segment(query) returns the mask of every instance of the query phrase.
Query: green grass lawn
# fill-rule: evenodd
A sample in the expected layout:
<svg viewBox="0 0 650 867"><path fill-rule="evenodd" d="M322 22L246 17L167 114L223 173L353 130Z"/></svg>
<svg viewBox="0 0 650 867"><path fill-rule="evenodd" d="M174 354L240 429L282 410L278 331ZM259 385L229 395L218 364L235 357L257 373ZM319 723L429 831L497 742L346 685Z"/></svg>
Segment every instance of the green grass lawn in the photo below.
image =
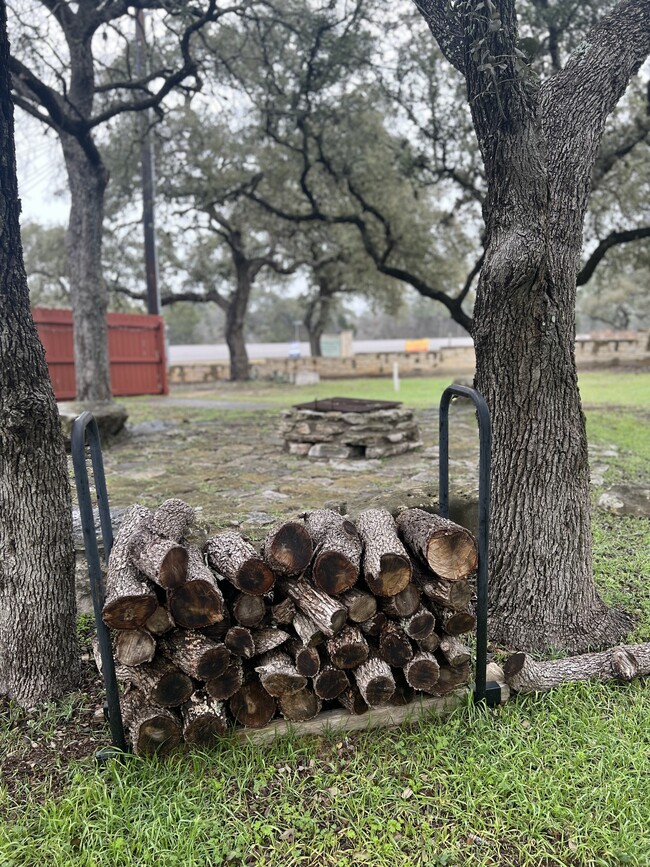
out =
<svg viewBox="0 0 650 867"><path fill-rule="evenodd" d="M70 761L62 754L29 770L31 744L56 744L56 730L78 717L90 699L80 693L36 718L11 707L0 715L0 734L6 756L20 756L28 770L0 786L0 867L144 865L191 867L218 865L341 867L357 865L497 865L503 867L650 865L650 691L643 679L628 684L596 683L569 685L543 695L519 698L488 712L465 704L445 720L429 719L411 727L349 735L335 732L319 737L286 737L264 747L228 740L209 753L179 754L164 762L130 758L98 769L91 755ZM583 374L580 379L591 443L616 447L605 482L647 481L650 454L649 375ZM624 606L638 617L632 640L650 640L650 519L616 517L596 510L594 524L596 578L608 602ZM391 384L374 381L319 384L319 393L392 399ZM403 380L400 398L414 406L435 405L447 381ZM296 389L279 388L247 391L276 402L298 402Z"/></svg>

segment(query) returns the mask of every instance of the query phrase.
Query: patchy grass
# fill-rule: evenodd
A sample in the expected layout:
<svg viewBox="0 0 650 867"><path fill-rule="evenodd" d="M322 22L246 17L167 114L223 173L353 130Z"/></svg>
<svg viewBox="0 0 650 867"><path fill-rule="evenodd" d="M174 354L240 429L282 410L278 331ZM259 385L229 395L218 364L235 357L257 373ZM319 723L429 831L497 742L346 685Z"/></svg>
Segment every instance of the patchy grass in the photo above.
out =
<svg viewBox="0 0 650 867"><path fill-rule="evenodd" d="M444 720L430 719L409 728L348 735L334 732L318 738L285 737L265 747L228 739L210 752L179 753L165 762L129 758L97 768L92 753L109 739L98 712L103 697L87 661L85 689L61 703L29 713L7 704L0 707L3 782L0 788L0 867L114 867L245 865L265 867L322 867L459 865L476 867L608 867L650 864L650 804L648 688L645 682L571 684L545 695L522 697L490 712L465 705ZM216 408L191 409L167 406L165 420L192 418L179 455L165 457L165 444L118 446L107 455L110 472L130 478L121 493L136 500L152 483L145 475L170 460L179 496L191 469L203 474L206 492L216 484L215 464L242 481L217 507L249 503L247 469L219 438L221 411L234 424L232 412ZM650 431L644 411L636 376L632 388L621 374L581 375L590 441L602 450L612 446L606 482L647 480L650 452ZM595 577L608 602L631 610L638 619L632 641L650 639L650 520L612 516L596 510L594 518ZM323 467L314 469L313 480L299 478L292 463L285 478L287 489L308 483L322 492ZM261 434L271 435L275 411L241 417ZM131 401L143 419L164 417L145 401ZM431 385L415 379L412 401L430 397ZM335 484L340 497L357 482L342 472ZM598 397L613 391L622 410L613 411ZM87 655L92 624L80 622L80 635ZM279 390L273 390L275 405L281 403ZM169 480L153 475L162 488Z"/></svg>
<svg viewBox="0 0 650 867"><path fill-rule="evenodd" d="M591 684L570 686L487 712L465 706L443 722L435 720L397 731L303 739L286 737L267 747L227 742L211 752L177 756L163 763L130 758L100 770L88 762L71 767L58 797L33 794L18 808L3 800L7 822L0 831L0 863L7 865L183 865L239 864L291 867L295 865L472 865L645 865L650 858L650 841L644 831L650 821L650 777L647 773L647 690L638 682L625 686Z"/></svg>

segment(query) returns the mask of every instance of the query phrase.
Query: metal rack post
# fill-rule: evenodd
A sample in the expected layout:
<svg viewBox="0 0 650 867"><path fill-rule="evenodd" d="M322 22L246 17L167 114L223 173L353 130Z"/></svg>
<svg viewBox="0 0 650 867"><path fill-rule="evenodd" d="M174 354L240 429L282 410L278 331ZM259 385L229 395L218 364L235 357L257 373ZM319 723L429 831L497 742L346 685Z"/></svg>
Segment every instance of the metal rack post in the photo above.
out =
<svg viewBox="0 0 650 867"><path fill-rule="evenodd" d="M500 686L494 681L486 682L487 645L488 575L490 496L490 472L491 426L489 409L482 395L472 388L459 385L451 385L445 389L440 401L439 422L439 507L441 516L447 518L449 514L449 429L448 408L453 397L465 397L473 401L477 411L479 431L479 475L478 542L477 607L477 631L476 674L474 696L475 703L484 703L491 707L500 703Z"/></svg>
<svg viewBox="0 0 650 867"><path fill-rule="evenodd" d="M102 665L102 674L106 691L108 711L108 720L114 748L123 752L127 750L117 684L110 633L102 618L104 592L100 560L90 488L85 447L87 438L89 444L102 537L104 545L104 559L107 564L113 542L113 536L99 432L96 420L90 412L84 412L74 422L71 434L71 449L85 550L87 559L96 628ZM98 755L98 760L106 757Z"/></svg>

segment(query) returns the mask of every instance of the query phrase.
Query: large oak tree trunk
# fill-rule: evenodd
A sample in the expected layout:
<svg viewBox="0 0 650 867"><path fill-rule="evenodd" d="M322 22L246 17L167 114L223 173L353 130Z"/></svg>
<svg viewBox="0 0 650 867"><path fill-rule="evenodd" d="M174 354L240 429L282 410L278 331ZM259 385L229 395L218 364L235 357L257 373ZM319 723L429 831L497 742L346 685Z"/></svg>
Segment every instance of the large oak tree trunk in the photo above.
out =
<svg viewBox="0 0 650 867"><path fill-rule="evenodd" d="M19 202L16 177L13 118L8 71L9 63L5 3L0 3L0 152L4 156L0 177L0 417L0 678L0 691L26 707L58 697L77 684L79 666L75 624L74 571L70 491L60 423L42 347L31 316L19 230Z"/></svg>
<svg viewBox="0 0 650 867"><path fill-rule="evenodd" d="M515 0L499 0L494 4L460 4L442 13L437 3L423 0L419 5L446 56L465 76L472 117L485 166L488 193L484 205L486 254L477 291L473 332L477 362L476 384L491 409L493 428L490 569L490 635L499 643L533 651L560 648L573 652L617 641L630 625L627 616L607 609L596 592L592 571L589 480L585 424L578 391L574 353L575 286L590 179L605 121L650 50L649 0L624 0L593 30L562 69L539 87L518 52Z"/></svg>
<svg viewBox="0 0 650 867"><path fill-rule="evenodd" d="M102 230L104 206L104 193L108 179L108 174L97 153L97 160L93 162L75 138L65 135L61 136L71 198L69 221L66 236L66 246L73 324L76 390L78 401L111 401L111 392L106 315L108 304L108 294L102 271Z"/></svg>

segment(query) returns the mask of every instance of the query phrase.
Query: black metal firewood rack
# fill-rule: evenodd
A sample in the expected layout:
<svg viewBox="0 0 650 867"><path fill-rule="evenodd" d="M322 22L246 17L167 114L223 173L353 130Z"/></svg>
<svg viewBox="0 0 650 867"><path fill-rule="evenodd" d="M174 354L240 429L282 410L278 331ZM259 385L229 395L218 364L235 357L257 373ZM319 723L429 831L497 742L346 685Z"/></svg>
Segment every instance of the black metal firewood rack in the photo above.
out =
<svg viewBox="0 0 650 867"><path fill-rule="evenodd" d="M104 554L104 561L107 566L113 542L113 533L98 425L91 412L84 412L74 422L71 435L71 449L83 537L106 697L105 712L110 728L113 750L127 752L110 632L103 620L104 591L101 562L86 454L86 443L89 447ZM483 397L474 389L459 385L451 385L444 392L440 401L439 424L439 511L444 518L449 515L449 405L456 398L468 398L475 404L479 430L479 475L477 604L476 675L473 695L475 703L494 707L501 701L500 685L494 681L486 682L487 643L488 577L491 424L488 407ZM97 758L101 761L114 754L110 749L98 752Z"/></svg>

